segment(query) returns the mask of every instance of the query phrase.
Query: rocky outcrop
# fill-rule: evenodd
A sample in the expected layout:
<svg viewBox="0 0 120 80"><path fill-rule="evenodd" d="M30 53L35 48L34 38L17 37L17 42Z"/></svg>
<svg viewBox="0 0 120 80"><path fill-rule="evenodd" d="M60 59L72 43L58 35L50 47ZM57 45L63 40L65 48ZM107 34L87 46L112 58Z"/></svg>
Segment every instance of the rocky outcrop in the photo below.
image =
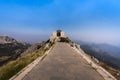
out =
<svg viewBox="0 0 120 80"><path fill-rule="evenodd" d="M10 37L6 36L0 36L0 44L12 43L16 43L18 41Z"/></svg>

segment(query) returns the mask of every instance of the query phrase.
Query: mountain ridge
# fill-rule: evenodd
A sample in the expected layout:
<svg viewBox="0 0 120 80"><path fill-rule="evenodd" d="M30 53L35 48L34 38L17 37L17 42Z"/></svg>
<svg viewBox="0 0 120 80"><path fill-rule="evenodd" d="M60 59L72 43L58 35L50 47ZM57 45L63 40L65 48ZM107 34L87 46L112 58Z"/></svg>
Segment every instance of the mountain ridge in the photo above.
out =
<svg viewBox="0 0 120 80"><path fill-rule="evenodd" d="M7 36L0 36L0 44L11 43L18 42L18 41L11 37Z"/></svg>
<svg viewBox="0 0 120 80"><path fill-rule="evenodd" d="M81 43L83 41L78 42L78 44L80 44L80 48L82 48L85 52L91 56L95 57L96 58L100 61L102 61L111 66L112 67L119 69L120 69L120 64L119 66L120 59L120 55L119 51L120 51L119 47L113 46L109 44L102 44L88 43L84 43L86 42Z"/></svg>
<svg viewBox="0 0 120 80"><path fill-rule="evenodd" d="M7 36L0 36L0 65L2 65L7 62L11 60L15 59L20 56L20 54L24 52L27 48L31 46L31 44L24 42L17 41L17 40L11 37Z"/></svg>

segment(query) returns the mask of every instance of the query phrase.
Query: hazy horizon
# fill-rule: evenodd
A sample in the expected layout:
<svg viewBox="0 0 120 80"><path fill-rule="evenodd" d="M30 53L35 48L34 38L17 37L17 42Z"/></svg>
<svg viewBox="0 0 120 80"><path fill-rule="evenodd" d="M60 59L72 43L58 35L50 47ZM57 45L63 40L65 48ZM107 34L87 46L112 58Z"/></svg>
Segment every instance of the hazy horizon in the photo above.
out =
<svg viewBox="0 0 120 80"><path fill-rule="evenodd" d="M0 0L0 35L7 35L15 38L21 41L34 42L39 41L46 40L51 36L52 32L58 29L59 29L63 30L70 39L75 40L80 40L89 42L102 43L107 43L115 45L120 45L120 35L119 37L120 31L120 1L116 0L99 0L101 1L95 0Z"/></svg>

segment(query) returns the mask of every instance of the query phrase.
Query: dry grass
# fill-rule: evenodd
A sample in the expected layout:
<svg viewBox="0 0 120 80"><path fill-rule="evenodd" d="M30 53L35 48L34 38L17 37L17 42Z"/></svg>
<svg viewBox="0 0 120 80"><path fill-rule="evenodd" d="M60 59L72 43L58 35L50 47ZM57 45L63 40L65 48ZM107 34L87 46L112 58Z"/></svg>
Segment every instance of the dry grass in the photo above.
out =
<svg viewBox="0 0 120 80"><path fill-rule="evenodd" d="M0 61L6 60L10 58L10 56L2 56L1 58L0 56Z"/></svg>

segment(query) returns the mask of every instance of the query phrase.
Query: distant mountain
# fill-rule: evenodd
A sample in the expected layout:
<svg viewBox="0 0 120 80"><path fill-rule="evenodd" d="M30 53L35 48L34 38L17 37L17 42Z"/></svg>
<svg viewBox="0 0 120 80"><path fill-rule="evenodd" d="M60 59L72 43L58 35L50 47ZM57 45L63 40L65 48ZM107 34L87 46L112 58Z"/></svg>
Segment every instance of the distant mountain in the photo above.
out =
<svg viewBox="0 0 120 80"><path fill-rule="evenodd" d="M7 56L9 56L9 59L14 59L18 57L19 55L20 57L20 54L24 52L27 48L31 46L30 44L24 42L20 42L16 40L15 39L8 36L0 36L0 57ZM6 60L7 59L1 60L0 58L0 65L3 61L3 64Z"/></svg>
<svg viewBox="0 0 120 80"><path fill-rule="evenodd" d="M120 48L120 45L117 46Z"/></svg>
<svg viewBox="0 0 120 80"><path fill-rule="evenodd" d="M108 44L99 44L99 48L102 50L103 50L109 54L115 57L120 58L120 47L115 46Z"/></svg>
<svg viewBox="0 0 120 80"><path fill-rule="evenodd" d="M102 51L105 52L110 55L117 58L120 58L120 48L109 44L89 44L89 46L90 46L96 50Z"/></svg>
<svg viewBox="0 0 120 80"><path fill-rule="evenodd" d="M18 42L16 40L10 37L6 36L0 36L0 44L13 43Z"/></svg>
<svg viewBox="0 0 120 80"><path fill-rule="evenodd" d="M81 41L77 43L79 43L81 48L88 54L95 57L99 60L102 61L115 68L119 68L120 70L120 64L119 66L120 58L120 48L109 44L101 44L87 43L84 42L82 44L81 42Z"/></svg>

